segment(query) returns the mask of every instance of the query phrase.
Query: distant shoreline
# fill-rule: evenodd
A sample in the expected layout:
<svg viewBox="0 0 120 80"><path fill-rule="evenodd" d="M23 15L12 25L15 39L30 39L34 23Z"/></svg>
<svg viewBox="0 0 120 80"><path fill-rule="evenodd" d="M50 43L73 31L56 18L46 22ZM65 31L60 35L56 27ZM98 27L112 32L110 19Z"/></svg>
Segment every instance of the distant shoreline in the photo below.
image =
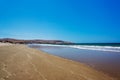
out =
<svg viewBox="0 0 120 80"><path fill-rule="evenodd" d="M10 38L2 38L4 39L0 39L0 42L6 43L7 41L7 43L20 44L34 44L32 43L41 44L74 44L74 43L66 41L60 40L40 40L42 39L29 40L16 39Z"/></svg>

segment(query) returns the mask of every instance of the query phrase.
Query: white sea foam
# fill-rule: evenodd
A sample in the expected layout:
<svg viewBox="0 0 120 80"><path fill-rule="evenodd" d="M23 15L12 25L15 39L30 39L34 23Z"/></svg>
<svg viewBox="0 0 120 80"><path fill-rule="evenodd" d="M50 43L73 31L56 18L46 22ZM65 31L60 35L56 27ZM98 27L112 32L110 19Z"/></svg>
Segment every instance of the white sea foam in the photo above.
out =
<svg viewBox="0 0 120 80"><path fill-rule="evenodd" d="M74 48L81 49L94 50L105 51L116 52L120 52L120 47L107 46L94 46L82 45L70 45L72 46L68 46Z"/></svg>
<svg viewBox="0 0 120 80"><path fill-rule="evenodd" d="M60 45L46 44L32 44L32 45L45 46L52 46L65 47L75 48L79 49L92 50L104 51L115 52L120 52L120 47L110 46L99 46L85 45Z"/></svg>

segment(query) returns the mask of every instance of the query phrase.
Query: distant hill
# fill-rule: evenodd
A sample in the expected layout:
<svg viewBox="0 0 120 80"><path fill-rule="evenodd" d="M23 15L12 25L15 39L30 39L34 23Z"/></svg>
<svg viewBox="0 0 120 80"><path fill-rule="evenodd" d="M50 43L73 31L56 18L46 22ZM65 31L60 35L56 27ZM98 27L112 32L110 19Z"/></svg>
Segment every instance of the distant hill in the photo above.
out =
<svg viewBox="0 0 120 80"><path fill-rule="evenodd" d="M6 38L2 38L1 40L0 38L0 42L2 42L7 43L5 42L11 43L18 44L16 43L21 44L31 44L35 43L40 44L74 44L71 42L59 40L42 40L38 39L32 40L24 40L20 39Z"/></svg>

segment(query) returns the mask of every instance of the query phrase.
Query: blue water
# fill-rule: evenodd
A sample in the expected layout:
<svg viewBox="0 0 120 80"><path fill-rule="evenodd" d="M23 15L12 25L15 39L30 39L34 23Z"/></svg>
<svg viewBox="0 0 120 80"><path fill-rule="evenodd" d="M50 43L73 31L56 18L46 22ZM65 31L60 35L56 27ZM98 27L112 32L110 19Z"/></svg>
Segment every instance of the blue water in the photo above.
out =
<svg viewBox="0 0 120 80"><path fill-rule="evenodd" d="M77 43L73 45L83 45L96 46L111 46L120 47L120 43Z"/></svg>
<svg viewBox="0 0 120 80"><path fill-rule="evenodd" d="M43 46L37 45L37 48L36 45L33 45L35 46L31 46L33 47L43 51L49 54L55 55L60 57L65 58L76 61L86 64L98 70L108 74L108 75L112 75L111 76L120 78L120 52L103 51L94 50L80 49L68 47L56 46Z"/></svg>

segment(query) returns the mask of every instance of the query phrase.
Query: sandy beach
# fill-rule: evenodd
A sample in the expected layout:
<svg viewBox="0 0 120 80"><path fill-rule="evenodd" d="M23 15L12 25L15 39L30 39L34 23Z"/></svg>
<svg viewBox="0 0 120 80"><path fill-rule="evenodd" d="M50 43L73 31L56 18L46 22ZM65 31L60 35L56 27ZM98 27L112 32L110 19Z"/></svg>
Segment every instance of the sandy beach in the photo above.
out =
<svg viewBox="0 0 120 80"><path fill-rule="evenodd" d="M28 47L24 45L14 45L2 43L0 43L0 80L116 80L101 72L97 71L94 69L84 64L65 59L55 56L51 55L41 51L34 49Z"/></svg>
<svg viewBox="0 0 120 80"><path fill-rule="evenodd" d="M1 43L0 41L0 47L3 46L9 46L14 44L8 43Z"/></svg>

